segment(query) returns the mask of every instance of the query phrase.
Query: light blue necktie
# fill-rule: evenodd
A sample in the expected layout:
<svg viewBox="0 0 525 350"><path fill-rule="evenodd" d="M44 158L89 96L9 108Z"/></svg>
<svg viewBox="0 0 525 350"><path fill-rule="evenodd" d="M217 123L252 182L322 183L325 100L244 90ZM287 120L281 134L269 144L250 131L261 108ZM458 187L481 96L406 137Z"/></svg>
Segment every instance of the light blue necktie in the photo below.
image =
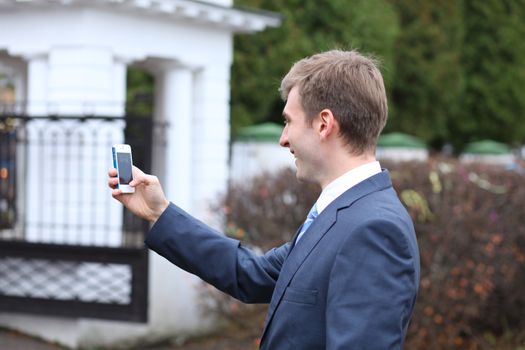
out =
<svg viewBox="0 0 525 350"><path fill-rule="evenodd" d="M295 244L297 244L297 243L302 236L310 226L318 215L316 204L314 204L312 208L310 210L305 221L302 226L300 232L297 237Z"/></svg>

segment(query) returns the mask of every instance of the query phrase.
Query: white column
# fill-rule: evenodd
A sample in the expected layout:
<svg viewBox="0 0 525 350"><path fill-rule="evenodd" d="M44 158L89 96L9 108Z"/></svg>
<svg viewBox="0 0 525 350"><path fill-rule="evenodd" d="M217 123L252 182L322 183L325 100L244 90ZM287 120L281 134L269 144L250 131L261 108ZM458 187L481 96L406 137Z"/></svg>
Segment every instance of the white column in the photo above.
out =
<svg viewBox="0 0 525 350"><path fill-rule="evenodd" d="M155 174L163 185L167 182L166 175L166 151L165 147L167 143L166 135L167 131L165 127L166 120L164 110L165 101L164 90L165 92L164 83L164 71L158 71L154 74L155 82L155 89L153 118L154 122L153 126L152 159L152 174Z"/></svg>
<svg viewBox="0 0 525 350"><path fill-rule="evenodd" d="M194 151L193 161L195 165L195 170L193 191L195 198L194 202L196 206L195 210L202 219L215 226L220 225L212 205L218 203L219 195L225 192L229 174L228 164L230 131L229 118L229 106L230 88L229 84L230 72L229 64L216 62L206 67L197 74L195 91L198 91L198 99L194 102L197 107L193 145Z"/></svg>
<svg viewBox="0 0 525 350"><path fill-rule="evenodd" d="M164 121L168 122L166 133L165 173L163 177L163 186L167 197L185 210L192 212L192 178L193 174L192 163L192 131L193 109L193 75L191 69L174 65L165 67L162 78L158 80L161 90L160 107L164 117Z"/></svg>
<svg viewBox="0 0 525 350"><path fill-rule="evenodd" d="M111 99L114 103L110 103L107 110L104 110L108 116L121 116L125 114L126 93L127 87L127 66L130 61L123 58L119 58L115 57L112 62L111 77L110 81L111 83L110 89L111 95Z"/></svg>
<svg viewBox="0 0 525 350"><path fill-rule="evenodd" d="M27 95L26 99L27 103L27 111L28 115L47 115L47 106L48 84L49 67L47 55L40 55L36 56L28 57L27 84Z"/></svg>
<svg viewBox="0 0 525 350"><path fill-rule="evenodd" d="M26 205L24 213L25 215L24 222L26 238L31 241L38 241L37 227L41 220L44 209L41 202L43 189L45 186L40 177L44 173L44 169L39 170L39 166L43 161L38 151L39 147L38 137L43 133L38 131L42 128L39 122L32 122L27 124L26 136L27 140L26 145L18 145L18 152L27 154L27 163L19 160L19 164L27 165L24 170L24 174L20 174L20 183L25 183L25 187L22 188L18 195L23 194L24 196L20 198ZM47 115L47 100L49 68L47 55L36 55L27 58L28 62L27 77L27 113L31 116L42 116Z"/></svg>
<svg viewBox="0 0 525 350"><path fill-rule="evenodd" d="M185 210L195 215L193 207L193 199L192 186L194 175L192 137L194 129L194 78L193 69L175 64L175 62L155 62L152 70L155 71L155 121L169 124L158 137L166 141L162 152L155 152L153 160L153 171L160 179L167 198ZM203 316L199 309L199 304L201 283L200 279L180 269L175 267L157 254L150 254L149 266L150 276L150 286L149 321L152 327L160 327L176 332L198 328L202 330L210 326L209 320ZM179 296L173 299L173 295Z"/></svg>
<svg viewBox="0 0 525 350"><path fill-rule="evenodd" d="M15 77L15 113L21 113L26 110L24 109L25 97L27 95L26 88L26 82L25 73L21 71L19 71Z"/></svg>

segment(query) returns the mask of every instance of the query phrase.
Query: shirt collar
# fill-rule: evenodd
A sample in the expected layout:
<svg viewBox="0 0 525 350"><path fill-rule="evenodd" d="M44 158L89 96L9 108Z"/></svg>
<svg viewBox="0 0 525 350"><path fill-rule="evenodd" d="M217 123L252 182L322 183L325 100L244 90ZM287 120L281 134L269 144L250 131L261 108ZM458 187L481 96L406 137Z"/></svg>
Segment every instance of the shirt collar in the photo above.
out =
<svg viewBox="0 0 525 350"><path fill-rule="evenodd" d="M321 193L316 203L318 213L320 213L334 200L349 189L361 182L381 172L381 167L378 161L374 161L360 166L349 171L332 181Z"/></svg>

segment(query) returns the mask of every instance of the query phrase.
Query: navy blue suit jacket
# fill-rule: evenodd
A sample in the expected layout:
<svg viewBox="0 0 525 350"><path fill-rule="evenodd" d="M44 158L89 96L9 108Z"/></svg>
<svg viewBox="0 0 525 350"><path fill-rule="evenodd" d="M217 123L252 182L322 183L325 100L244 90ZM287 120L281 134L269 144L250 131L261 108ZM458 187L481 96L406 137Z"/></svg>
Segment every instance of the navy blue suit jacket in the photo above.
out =
<svg viewBox="0 0 525 350"><path fill-rule="evenodd" d="M181 268L200 277L221 290L245 302L254 303L270 303L261 342L261 349L279 350L338 349L374 350L401 349L415 302L419 280L419 256L416 238L411 219L397 197L387 171L383 171L348 190L329 205L316 219L294 248L289 242L260 256L242 246L239 241L225 237L171 204L154 225L146 240L148 246Z"/></svg>

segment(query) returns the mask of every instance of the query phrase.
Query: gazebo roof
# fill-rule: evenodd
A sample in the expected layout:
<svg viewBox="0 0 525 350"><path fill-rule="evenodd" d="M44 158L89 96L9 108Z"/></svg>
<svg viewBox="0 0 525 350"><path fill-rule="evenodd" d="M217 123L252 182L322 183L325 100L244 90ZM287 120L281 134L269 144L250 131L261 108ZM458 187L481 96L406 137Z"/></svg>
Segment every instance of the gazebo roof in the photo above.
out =
<svg viewBox="0 0 525 350"><path fill-rule="evenodd" d="M0 11L26 9L32 7L39 9L67 7L72 8L108 8L114 11L132 12L143 14L186 20L226 28L236 32L253 32L260 31L268 27L278 27L282 20L282 16L274 12L226 6L204 1L190 0L0 0Z"/></svg>
<svg viewBox="0 0 525 350"><path fill-rule="evenodd" d="M499 155L510 154L512 153L510 147L507 145L496 141L490 140L482 140L480 141L472 142L466 145L464 152L466 154L491 155Z"/></svg>
<svg viewBox="0 0 525 350"><path fill-rule="evenodd" d="M269 123L263 123L258 125L248 126L240 129L238 133L237 139L243 141L251 141L274 142L278 142L283 129L283 127L277 124L267 122Z"/></svg>
<svg viewBox="0 0 525 350"><path fill-rule="evenodd" d="M379 147L388 148L406 148L421 149L425 149L426 147L425 143L420 139L414 136L398 132L393 132L391 133L379 135L378 144Z"/></svg>

